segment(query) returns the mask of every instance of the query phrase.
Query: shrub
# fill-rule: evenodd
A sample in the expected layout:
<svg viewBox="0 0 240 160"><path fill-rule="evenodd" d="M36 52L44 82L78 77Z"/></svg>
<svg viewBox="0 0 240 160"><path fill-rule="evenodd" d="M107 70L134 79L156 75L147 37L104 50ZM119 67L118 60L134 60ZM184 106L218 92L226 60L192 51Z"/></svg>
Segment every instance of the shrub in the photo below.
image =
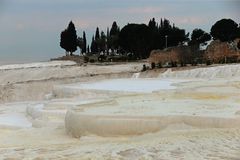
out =
<svg viewBox="0 0 240 160"><path fill-rule="evenodd" d="M206 62L206 65L211 65L211 60L208 59Z"/></svg>
<svg viewBox="0 0 240 160"><path fill-rule="evenodd" d="M105 55L101 55L98 57L98 61L103 62L105 59L106 61L106 56Z"/></svg>
<svg viewBox="0 0 240 160"><path fill-rule="evenodd" d="M154 69L155 69L156 66L154 62L151 63L151 68Z"/></svg>
<svg viewBox="0 0 240 160"><path fill-rule="evenodd" d="M89 58L85 56L84 57L84 62L89 62Z"/></svg>
<svg viewBox="0 0 240 160"><path fill-rule="evenodd" d="M94 59L90 59L89 61L90 63L94 63L96 61Z"/></svg>
<svg viewBox="0 0 240 160"><path fill-rule="evenodd" d="M171 61L171 66L173 67L177 67L177 62L175 61Z"/></svg>
<svg viewBox="0 0 240 160"><path fill-rule="evenodd" d="M142 70L142 71L146 71L147 69L146 65L144 63Z"/></svg>

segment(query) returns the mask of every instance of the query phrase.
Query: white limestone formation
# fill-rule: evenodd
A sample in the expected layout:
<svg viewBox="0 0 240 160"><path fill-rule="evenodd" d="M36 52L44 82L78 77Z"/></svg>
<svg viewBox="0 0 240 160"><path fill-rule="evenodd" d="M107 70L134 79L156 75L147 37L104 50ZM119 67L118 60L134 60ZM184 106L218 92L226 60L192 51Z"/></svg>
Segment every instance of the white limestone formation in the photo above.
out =
<svg viewBox="0 0 240 160"><path fill-rule="evenodd" d="M0 70L7 70L22 69L35 68L52 67L70 66L76 65L76 62L70 61L51 61L49 62L40 62L34 63L18 64L4 65L0 66Z"/></svg>
<svg viewBox="0 0 240 160"><path fill-rule="evenodd" d="M239 98L240 88L240 64L217 66L178 71L168 70L155 78L146 78L151 71L139 75L135 64L112 66L77 66L73 65L67 67L55 66L28 68L20 67L10 67L1 69L0 84L4 86L0 93L8 100L0 104L0 159L77 159L81 158L86 159L154 159L162 158L167 159L211 159L236 159L240 156L239 152L240 136L240 102ZM34 98L37 92L43 94L42 99L31 101L26 101L25 97ZM12 103L8 97L12 95L18 102ZM89 75L105 73L99 78ZM151 76L159 74L155 69ZM108 73L116 73L117 75L109 76ZM122 75L124 70L130 73ZM86 79L81 79L83 75Z"/></svg>
<svg viewBox="0 0 240 160"><path fill-rule="evenodd" d="M227 79L235 77L240 77L240 66L239 64L236 64L232 65L227 65L211 67L200 68L187 70L179 71L172 72L171 69L169 69L164 73L159 75L159 77L166 78L201 78L206 79L223 78L227 78Z"/></svg>

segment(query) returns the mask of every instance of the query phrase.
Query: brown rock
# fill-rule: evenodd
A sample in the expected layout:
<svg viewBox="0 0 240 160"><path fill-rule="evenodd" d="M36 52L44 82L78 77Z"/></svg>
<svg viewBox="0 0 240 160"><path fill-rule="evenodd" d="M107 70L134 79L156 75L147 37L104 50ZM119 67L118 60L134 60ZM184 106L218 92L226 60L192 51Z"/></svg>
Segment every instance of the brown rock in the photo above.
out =
<svg viewBox="0 0 240 160"><path fill-rule="evenodd" d="M191 61L192 59L191 48L187 46L178 46L176 47L172 47L162 50L155 50L151 51L149 59L148 59L150 63L154 63L158 64L159 63L164 64L172 62L181 63L187 63Z"/></svg>
<svg viewBox="0 0 240 160"><path fill-rule="evenodd" d="M205 54L204 59L209 60L210 60L214 63L220 63L235 62L239 62L240 60L240 53L238 48L237 47L237 43L238 43L240 39L236 39L235 41L230 43L231 42L221 42L218 40L212 41L207 48L205 52Z"/></svg>

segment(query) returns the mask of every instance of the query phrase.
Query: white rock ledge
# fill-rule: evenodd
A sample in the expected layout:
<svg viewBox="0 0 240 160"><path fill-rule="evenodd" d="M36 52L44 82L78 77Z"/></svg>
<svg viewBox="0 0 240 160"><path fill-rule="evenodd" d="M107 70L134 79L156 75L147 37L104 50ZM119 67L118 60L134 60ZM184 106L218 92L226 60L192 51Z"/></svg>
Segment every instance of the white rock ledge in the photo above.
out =
<svg viewBox="0 0 240 160"><path fill-rule="evenodd" d="M166 116L133 116L111 115L98 115L86 114L82 112L77 112L73 110L69 110L66 115L65 120L65 126L67 133L77 138L83 136L89 135L108 136L124 136L139 135L149 133L157 132L171 125L178 124L185 124L193 127L202 128L240 128L240 118L227 118L215 117L193 116L176 115Z"/></svg>

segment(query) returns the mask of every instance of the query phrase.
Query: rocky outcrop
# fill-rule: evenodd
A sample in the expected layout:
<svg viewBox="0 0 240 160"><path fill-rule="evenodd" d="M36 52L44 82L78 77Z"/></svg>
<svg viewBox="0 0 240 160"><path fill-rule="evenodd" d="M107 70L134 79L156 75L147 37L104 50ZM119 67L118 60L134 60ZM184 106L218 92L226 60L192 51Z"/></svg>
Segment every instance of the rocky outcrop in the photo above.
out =
<svg viewBox="0 0 240 160"><path fill-rule="evenodd" d="M212 63L231 63L240 62L240 49L238 46L240 43L240 37L233 42L222 42L218 40L212 41L206 49L205 51L201 50L197 51L192 48L188 46L182 46L172 47L162 50L153 50L150 54L149 61L150 63L161 64L171 63L172 62L180 64L185 64L190 63L192 64L209 62Z"/></svg>
<svg viewBox="0 0 240 160"><path fill-rule="evenodd" d="M237 46L237 45L240 40L240 39L236 39L235 41L230 43L231 42L221 42L218 40L212 41L207 48L205 52L204 59L209 60L213 63L224 63L231 62L229 63L235 62L239 62L240 60L240 52L238 47Z"/></svg>
<svg viewBox="0 0 240 160"><path fill-rule="evenodd" d="M163 64L174 62L179 63L190 63L193 58L191 52L191 48L187 46L178 46L176 47L172 47L162 50L153 50L150 54L149 61L150 63Z"/></svg>

